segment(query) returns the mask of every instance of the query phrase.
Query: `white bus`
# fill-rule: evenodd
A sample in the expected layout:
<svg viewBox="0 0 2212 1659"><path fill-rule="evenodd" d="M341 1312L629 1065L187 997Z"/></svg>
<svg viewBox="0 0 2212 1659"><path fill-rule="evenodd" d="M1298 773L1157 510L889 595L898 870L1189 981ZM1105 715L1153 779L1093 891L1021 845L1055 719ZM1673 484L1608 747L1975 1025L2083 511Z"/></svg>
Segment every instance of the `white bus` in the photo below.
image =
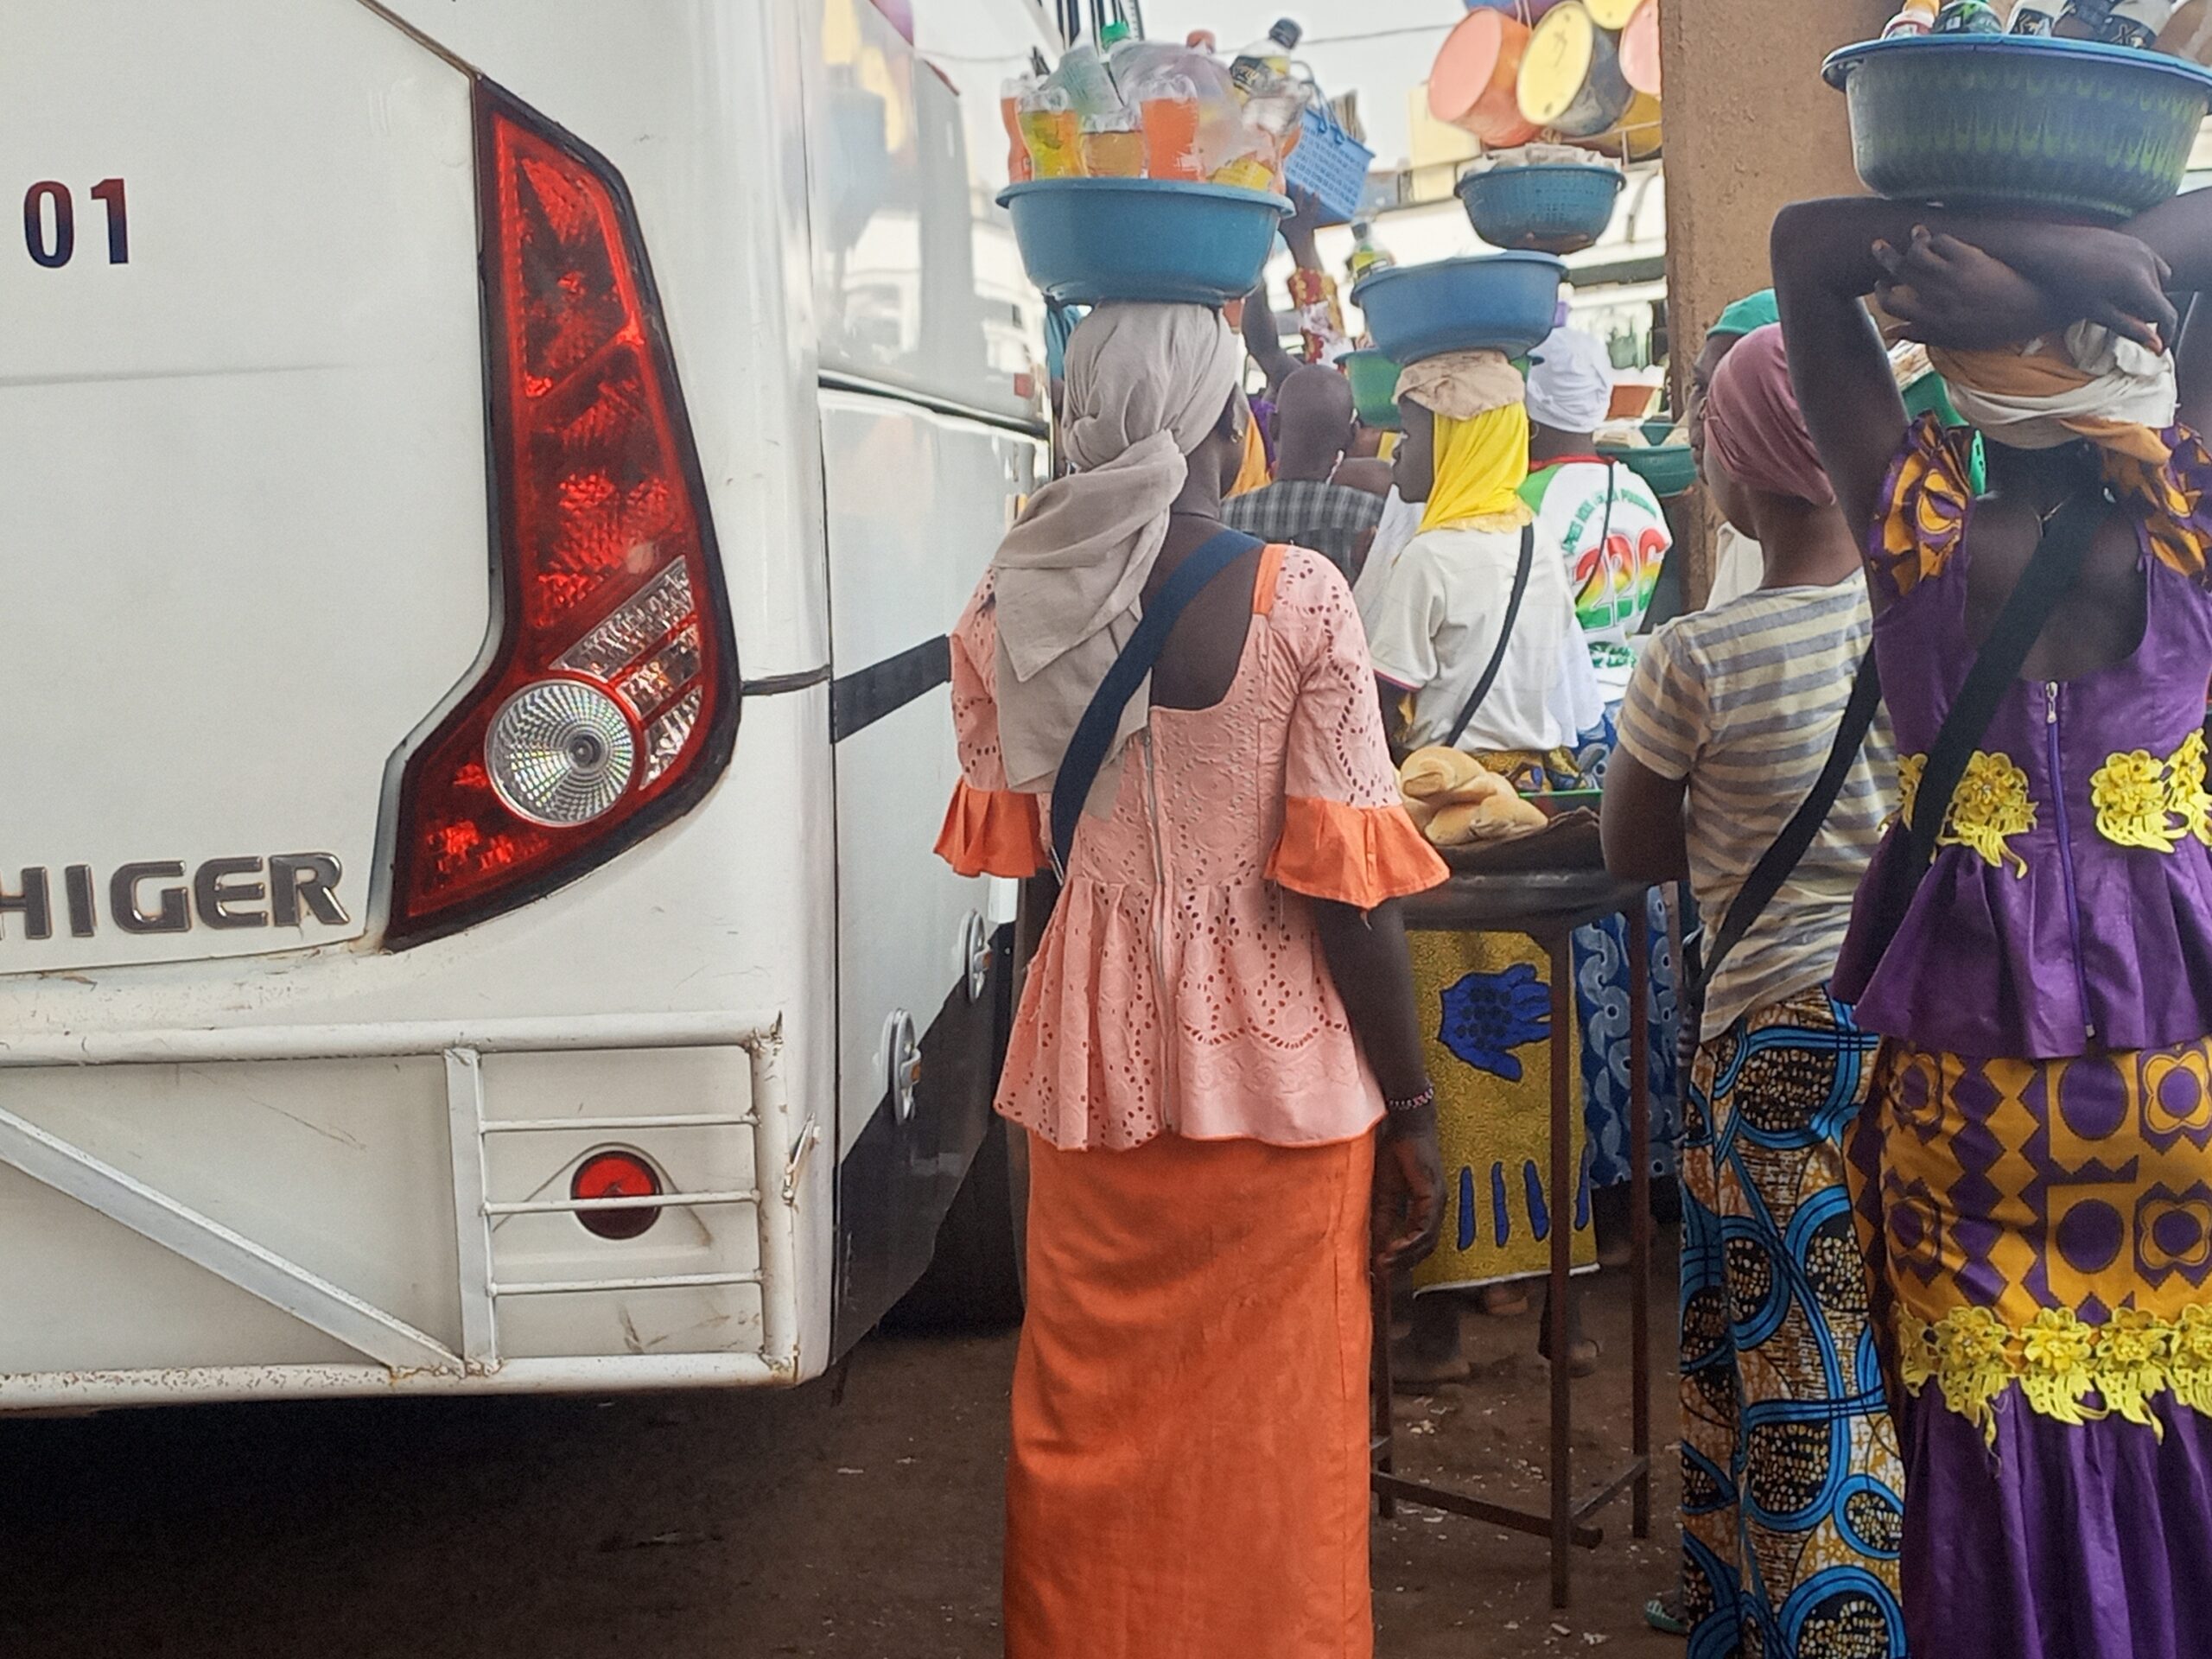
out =
<svg viewBox="0 0 2212 1659"><path fill-rule="evenodd" d="M912 1285L982 1141L1007 975L1004 895L951 876L930 853L954 775L944 631L1046 455L1041 315L992 199L1007 169L998 86L1062 29L1033 0L2 0L0 150L22 219L0 236L0 1410L247 1398L787 1383L819 1373ZM1011 1237L1005 1156L962 1205L976 1245Z"/></svg>

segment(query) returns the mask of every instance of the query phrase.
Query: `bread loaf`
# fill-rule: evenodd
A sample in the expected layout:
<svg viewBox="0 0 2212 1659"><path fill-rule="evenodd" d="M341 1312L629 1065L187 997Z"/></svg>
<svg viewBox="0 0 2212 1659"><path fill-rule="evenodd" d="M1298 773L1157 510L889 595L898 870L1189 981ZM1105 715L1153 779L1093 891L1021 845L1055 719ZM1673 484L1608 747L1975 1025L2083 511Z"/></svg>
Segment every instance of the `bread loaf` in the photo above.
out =
<svg viewBox="0 0 2212 1659"><path fill-rule="evenodd" d="M1408 799L1433 799L1469 785L1480 777L1488 775L1481 764L1471 756L1450 747L1431 747L1417 751L1408 758L1399 774L1402 791Z"/></svg>
<svg viewBox="0 0 2212 1659"><path fill-rule="evenodd" d="M1473 802L1446 804L1436 810L1425 831L1433 844L1441 847L1460 847L1487 841L1503 839L1541 829L1548 820L1541 809L1509 790L1502 796L1494 794Z"/></svg>

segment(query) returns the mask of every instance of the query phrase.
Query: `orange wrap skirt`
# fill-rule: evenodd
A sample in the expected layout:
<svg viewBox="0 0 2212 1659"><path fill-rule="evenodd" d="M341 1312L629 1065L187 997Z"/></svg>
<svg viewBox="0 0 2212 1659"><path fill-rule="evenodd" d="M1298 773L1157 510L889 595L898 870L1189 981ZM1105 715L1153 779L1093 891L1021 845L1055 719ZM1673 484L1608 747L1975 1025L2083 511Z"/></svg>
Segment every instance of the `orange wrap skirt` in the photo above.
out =
<svg viewBox="0 0 2212 1659"><path fill-rule="evenodd" d="M1371 1659L1367 1408L1371 1317L1366 1257L1374 1138L1292 1149L1246 1140L1197 1141L1168 1135L1126 1151L1062 1151L1033 1135L1028 1235L1028 1309L1014 1377L1005 1573L1006 1655L1019 1659Z"/></svg>

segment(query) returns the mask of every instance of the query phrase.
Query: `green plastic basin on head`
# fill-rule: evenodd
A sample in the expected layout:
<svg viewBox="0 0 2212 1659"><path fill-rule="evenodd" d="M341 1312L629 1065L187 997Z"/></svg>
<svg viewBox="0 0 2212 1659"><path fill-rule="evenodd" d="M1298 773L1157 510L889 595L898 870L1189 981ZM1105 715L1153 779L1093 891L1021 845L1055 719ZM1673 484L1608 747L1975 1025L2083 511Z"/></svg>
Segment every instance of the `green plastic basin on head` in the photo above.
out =
<svg viewBox="0 0 2212 1659"><path fill-rule="evenodd" d="M1695 483L1697 474L1694 456L1687 442L1642 448L1605 448L1600 452L1609 458L1618 460L1640 476L1657 497L1665 498L1683 493Z"/></svg>
<svg viewBox="0 0 2212 1659"><path fill-rule="evenodd" d="M1370 427L1395 430L1402 425L1395 399L1395 387L1400 373L1400 365L1380 352L1369 350L1350 353L1339 360L1352 389L1358 420Z"/></svg>

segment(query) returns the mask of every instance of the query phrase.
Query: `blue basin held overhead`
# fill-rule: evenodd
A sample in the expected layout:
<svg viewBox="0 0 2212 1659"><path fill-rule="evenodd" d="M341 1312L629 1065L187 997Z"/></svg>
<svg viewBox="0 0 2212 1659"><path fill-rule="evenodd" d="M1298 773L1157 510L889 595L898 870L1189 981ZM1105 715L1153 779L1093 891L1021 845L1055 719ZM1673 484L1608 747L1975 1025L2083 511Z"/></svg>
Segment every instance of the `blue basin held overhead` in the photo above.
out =
<svg viewBox="0 0 2212 1659"><path fill-rule="evenodd" d="M1030 181L1011 186L997 199L1011 213L1018 246L1030 279L1051 301L1069 304L1144 301L1220 305L1250 292L1262 278L1281 219L1292 210L1288 200L1268 193L1204 183L1129 178L1071 178Z"/></svg>
<svg viewBox="0 0 2212 1659"><path fill-rule="evenodd" d="M1856 168L1865 184L1881 195L1949 205L2015 207L2122 220L2174 195L2182 181L2195 138L2212 104L2212 72L2183 59L2102 43L2009 35L1896 37L1846 48L1827 58L1823 75L1847 93Z"/></svg>
<svg viewBox="0 0 2212 1659"><path fill-rule="evenodd" d="M1517 357L1533 351L1552 330L1566 265L1557 257L1544 253L1514 251L1391 268L1366 276L1353 290L1351 298L1363 312L1376 348L1402 365L1456 351L1491 348Z"/></svg>

